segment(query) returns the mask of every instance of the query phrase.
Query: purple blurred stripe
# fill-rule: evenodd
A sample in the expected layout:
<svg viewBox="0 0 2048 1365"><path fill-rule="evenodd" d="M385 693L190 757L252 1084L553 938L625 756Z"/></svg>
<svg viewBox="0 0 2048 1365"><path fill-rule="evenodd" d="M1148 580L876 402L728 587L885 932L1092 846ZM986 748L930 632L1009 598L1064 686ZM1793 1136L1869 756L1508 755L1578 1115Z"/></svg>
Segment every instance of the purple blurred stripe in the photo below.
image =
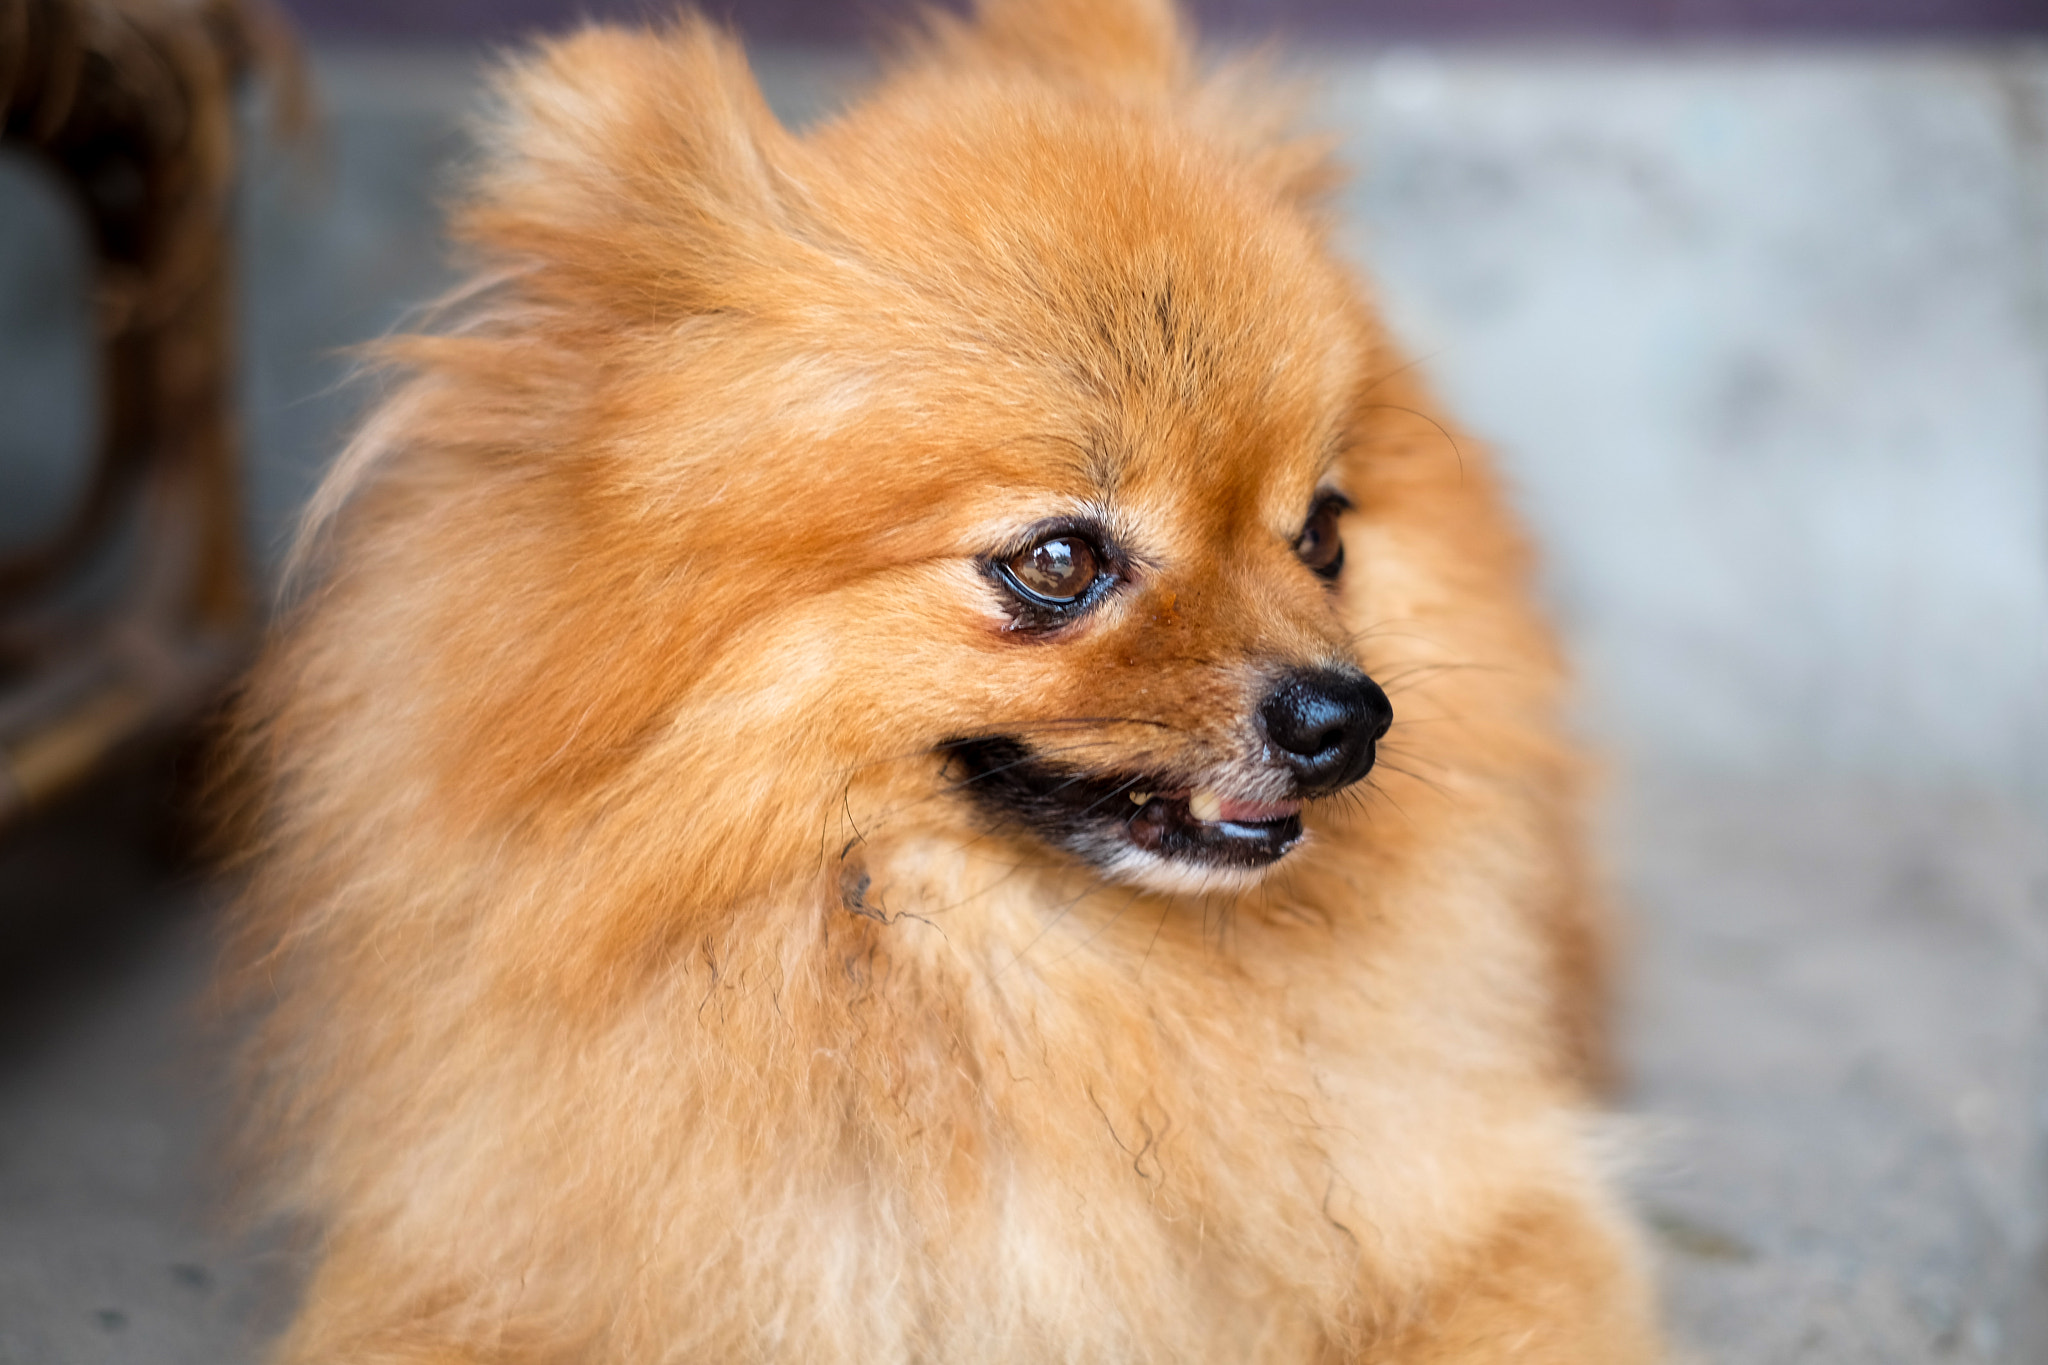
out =
<svg viewBox="0 0 2048 1365"><path fill-rule="evenodd" d="M1209 34L1275 35L1285 39L1467 39L1549 37L1696 38L1926 38L2048 34L2048 0L1191 0L1189 6ZM674 12L666 0L284 0L303 27L316 36L386 39L473 40L569 26L581 18L646 19ZM701 0L700 9L727 19L753 40L806 44L844 44L872 37L918 6L903 0Z"/></svg>

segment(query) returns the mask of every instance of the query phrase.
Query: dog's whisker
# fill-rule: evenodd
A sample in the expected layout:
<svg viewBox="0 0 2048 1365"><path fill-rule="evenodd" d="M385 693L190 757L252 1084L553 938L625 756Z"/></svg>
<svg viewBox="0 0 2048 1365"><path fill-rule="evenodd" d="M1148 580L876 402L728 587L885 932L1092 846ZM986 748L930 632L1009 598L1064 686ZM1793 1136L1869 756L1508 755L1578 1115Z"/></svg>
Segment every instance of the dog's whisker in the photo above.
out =
<svg viewBox="0 0 2048 1365"><path fill-rule="evenodd" d="M1434 755L1399 742L1393 743L1382 743L1378 748L1383 760L1389 758L1434 768L1445 774L1456 772L1457 767Z"/></svg>
<svg viewBox="0 0 2048 1365"><path fill-rule="evenodd" d="M1134 888L1123 904L1087 937L1055 961L1055 965L1094 945L1101 937L1109 931L1144 893L1143 888Z"/></svg>
<svg viewBox="0 0 2048 1365"><path fill-rule="evenodd" d="M1147 779L1141 776L1134 776L1116 784L1114 788L1083 808L1081 814L1091 813L1102 805L1139 788Z"/></svg>
<svg viewBox="0 0 2048 1365"><path fill-rule="evenodd" d="M1391 762L1383 762L1380 766L1392 772L1424 785L1441 795L1448 796L1452 795L1451 789L1440 781Z"/></svg>
<svg viewBox="0 0 2048 1365"><path fill-rule="evenodd" d="M1413 679L1455 672L1501 672L1497 666L1477 663L1448 661L1437 661L1412 664L1388 674L1379 675L1376 679L1383 688L1396 687Z"/></svg>
<svg viewBox="0 0 2048 1365"><path fill-rule="evenodd" d="M1105 878L1094 878L1085 884L1081 892L1064 902L1031 939L1020 949L1010 961L992 972L984 986L990 989L1005 975L1024 961L1040 942L1065 920L1073 908L1110 885Z"/></svg>
<svg viewBox="0 0 2048 1365"><path fill-rule="evenodd" d="M1364 784L1366 792L1362 793L1361 800L1366 795L1377 798L1393 808L1400 816L1412 826L1416 823L1414 817L1386 787L1385 784L1375 779L1370 779ZM1371 807L1367 804L1364 808L1369 812Z"/></svg>
<svg viewBox="0 0 2048 1365"><path fill-rule="evenodd" d="M1363 411L1392 411L1415 417L1431 425L1445 439L1457 461L1461 476L1465 470L1463 452L1454 433L1440 421L1426 412L1398 404L1375 403L1364 406Z"/></svg>
<svg viewBox="0 0 2048 1365"><path fill-rule="evenodd" d="M1176 728L1169 722L1143 717L1109 715L1066 717L1008 723L1002 731L982 735L970 734L956 736L953 740L969 740L994 737L995 733L1019 734L1037 731L1094 726L1137 726L1171 731ZM886 764L922 760L944 752L942 744L934 743L894 752L866 757L838 769L836 775L843 776Z"/></svg>

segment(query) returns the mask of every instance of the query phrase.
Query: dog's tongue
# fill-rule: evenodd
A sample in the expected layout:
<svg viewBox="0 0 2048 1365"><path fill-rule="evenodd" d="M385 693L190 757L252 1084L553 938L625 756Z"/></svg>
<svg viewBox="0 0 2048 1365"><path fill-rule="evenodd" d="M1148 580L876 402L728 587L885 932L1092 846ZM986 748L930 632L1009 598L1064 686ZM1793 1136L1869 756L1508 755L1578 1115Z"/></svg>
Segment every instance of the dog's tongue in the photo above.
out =
<svg viewBox="0 0 2048 1365"><path fill-rule="evenodd" d="M1297 815L1301 808L1300 801L1260 802L1224 796L1207 789L1194 792L1189 799L1190 812L1196 819L1206 823L1223 822L1250 824L1268 823Z"/></svg>
<svg viewBox="0 0 2048 1365"><path fill-rule="evenodd" d="M1298 814L1301 808L1300 801L1269 802L1265 803L1227 798L1221 801L1220 820L1241 823L1263 823L1279 820Z"/></svg>

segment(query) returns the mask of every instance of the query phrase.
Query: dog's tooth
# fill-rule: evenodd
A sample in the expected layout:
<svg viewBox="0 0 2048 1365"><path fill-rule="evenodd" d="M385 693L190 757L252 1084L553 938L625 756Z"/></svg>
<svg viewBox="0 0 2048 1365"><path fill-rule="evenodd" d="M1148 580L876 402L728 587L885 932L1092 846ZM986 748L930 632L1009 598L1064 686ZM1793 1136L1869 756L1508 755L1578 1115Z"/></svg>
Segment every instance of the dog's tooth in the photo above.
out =
<svg viewBox="0 0 2048 1365"><path fill-rule="evenodd" d="M1153 798L1153 793L1134 791L1130 793L1130 798L1134 804L1141 806L1148 804Z"/></svg>
<svg viewBox="0 0 2048 1365"><path fill-rule="evenodd" d="M1189 811L1197 821L1214 822L1220 817L1222 810L1222 801L1218 793L1211 789L1204 788L1193 793L1189 799Z"/></svg>

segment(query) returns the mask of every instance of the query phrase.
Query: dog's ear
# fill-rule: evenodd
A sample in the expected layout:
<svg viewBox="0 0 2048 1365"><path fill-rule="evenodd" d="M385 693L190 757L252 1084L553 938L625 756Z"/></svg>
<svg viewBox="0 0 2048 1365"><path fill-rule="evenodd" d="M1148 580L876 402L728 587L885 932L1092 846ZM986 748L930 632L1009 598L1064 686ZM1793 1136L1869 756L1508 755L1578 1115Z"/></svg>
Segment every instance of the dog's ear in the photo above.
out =
<svg viewBox="0 0 2048 1365"><path fill-rule="evenodd" d="M1030 65L1048 76L1119 88L1157 92L1172 88L1185 78L1189 62L1188 47L1173 0L982 0L976 9L975 36L985 49L998 56Z"/></svg>
<svg viewBox="0 0 2048 1365"><path fill-rule="evenodd" d="M717 308L749 264L773 255L801 195L790 172L802 149L768 109L737 42L694 14L655 36L596 26L544 47L503 69L496 82L496 113L482 128L483 165L455 231L493 266L538 288L586 283L592 301L632 299L698 308Z"/></svg>

